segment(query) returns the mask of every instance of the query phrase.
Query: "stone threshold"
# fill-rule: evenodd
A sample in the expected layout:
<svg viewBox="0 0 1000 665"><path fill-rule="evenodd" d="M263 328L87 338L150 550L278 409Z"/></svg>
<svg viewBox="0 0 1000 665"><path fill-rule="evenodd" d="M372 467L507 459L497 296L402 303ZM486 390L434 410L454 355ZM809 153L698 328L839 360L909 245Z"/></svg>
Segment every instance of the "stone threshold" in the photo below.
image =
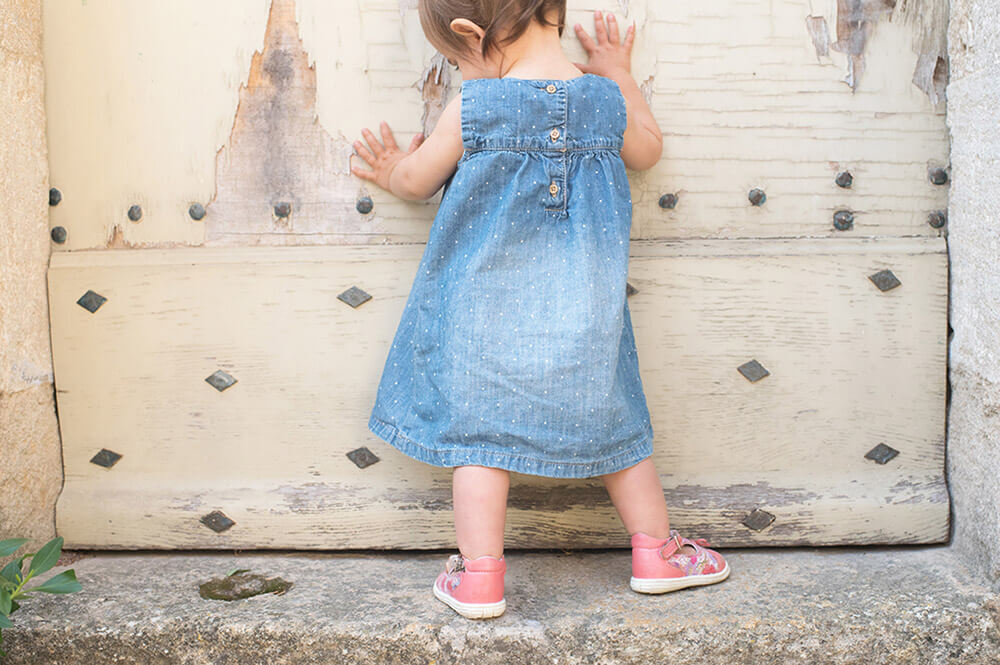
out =
<svg viewBox="0 0 1000 665"><path fill-rule="evenodd" d="M478 665L684 663L689 665L762 663L857 664L1000 664L1000 592L976 576L950 546L721 549L733 571L724 583L654 596L639 595L629 589L629 550L507 551L506 614L491 620L467 620L433 597L429 588L450 552L171 552L68 552L54 572L74 567L84 591L67 596L32 595L13 617L16 627L4 631L5 665L93 665L133 663L408 664L474 663ZM294 583L288 591L228 602L201 598L197 586L238 568Z"/></svg>

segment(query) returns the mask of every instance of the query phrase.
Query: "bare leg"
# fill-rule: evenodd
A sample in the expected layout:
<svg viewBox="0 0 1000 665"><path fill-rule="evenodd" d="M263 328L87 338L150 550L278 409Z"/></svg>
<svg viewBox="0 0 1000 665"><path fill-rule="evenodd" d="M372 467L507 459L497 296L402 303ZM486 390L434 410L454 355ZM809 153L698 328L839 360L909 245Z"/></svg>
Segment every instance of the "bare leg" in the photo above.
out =
<svg viewBox="0 0 1000 665"><path fill-rule="evenodd" d="M650 456L636 465L602 477L610 497L625 527L631 535L637 532L641 532L658 539L668 538L670 529L669 516L661 482ZM682 551L693 554L693 548L685 545Z"/></svg>
<svg viewBox="0 0 1000 665"><path fill-rule="evenodd" d="M453 498L456 533L459 550L465 556L472 559L487 555L498 558L502 555L509 480L508 470L472 465L454 467L453 476Z"/></svg>

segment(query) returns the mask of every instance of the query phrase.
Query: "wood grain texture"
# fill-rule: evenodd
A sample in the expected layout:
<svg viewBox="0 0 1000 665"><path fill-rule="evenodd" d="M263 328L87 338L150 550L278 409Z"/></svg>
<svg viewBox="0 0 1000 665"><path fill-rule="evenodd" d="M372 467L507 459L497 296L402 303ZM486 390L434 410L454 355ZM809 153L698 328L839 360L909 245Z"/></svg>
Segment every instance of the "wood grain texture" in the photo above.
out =
<svg viewBox="0 0 1000 665"><path fill-rule="evenodd" d="M428 130L438 107L459 92L460 72L444 67L424 37L412 2L389 0L337 3L320 0L221 0L208 6L197 0L155 0L124 6L115 0L92 0L70 6L49 0L44 13L47 118L52 184L63 192L63 202L51 211L52 224L66 227L69 238L57 250L216 244L251 245L422 243L437 202L411 203L369 188L349 173L350 142L385 118L405 147L416 132ZM579 22L593 32L592 8L616 11L623 25L635 19L638 28L631 72L647 95L665 137L663 159L651 170L631 174L635 239L940 235L926 223L928 212L947 208L947 188L928 183L928 166L948 166L948 143L943 103L934 104L912 80L924 34L910 25L882 19L867 25L863 57L835 50L818 56L812 26L821 18L832 31L838 24L837 0L775 0L769 3L727 2L708 12L696 4L604 0L569 11L568 25ZM843 208L855 213L854 229L839 232L831 225L834 212ZM587 59L571 28L564 31L563 46L573 61ZM293 203L289 219L275 219L272 205L281 199ZM856 176L850 190L835 186L833 178L844 169ZM746 193L757 186L767 193L763 207L750 206ZM359 215L354 202L365 193L375 201L372 213ZM862 57L865 71L848 86L844 74ZM190 219L189 204L202 203L209 212L202 222ZM657 202L663 193L678 194L676 208L663 210ZM125 214L131 205L142 205L142 221L131 222Z"/></svg>
<svg viewBox="0 0 1000 665"><path fill-rule="evenodd" d="M374 391L424 246L416 244L379 247L348 246L161 249L69 252L53 255L49 276L54 362L67 480L57 508L58 529L69 547L152 548L313 548L452 547L450 470L418 463L380 441L366 427ZM638 290L630 299L641 371L655 431L654 453L675 528L696 531L718 546L942 542L947 539L949 503L944 480L944 406L947 317L945 246L939 238L633 241L629 280ZM628 543L599 478L569 481L513 474L508 522L508 547L595 547ZM223 510L237 525L219 535L198 521L212 510ZM756 507L775 515L775 521L759 533L740 523ZM735 369L755 357L771 374L752 384ZM354 284L373 296L355 310L336 296ZM901 452L884 466L863 457L880 442ZM867 277L886 267L902 284L883 293ZM345 455L363 445L381 460L360 470ZM94 314L75 303L90 288L108 299ZM220 368L238 381L221 393L203 379ZM88 462L103 447L123 455L110 470Z"/></svg>

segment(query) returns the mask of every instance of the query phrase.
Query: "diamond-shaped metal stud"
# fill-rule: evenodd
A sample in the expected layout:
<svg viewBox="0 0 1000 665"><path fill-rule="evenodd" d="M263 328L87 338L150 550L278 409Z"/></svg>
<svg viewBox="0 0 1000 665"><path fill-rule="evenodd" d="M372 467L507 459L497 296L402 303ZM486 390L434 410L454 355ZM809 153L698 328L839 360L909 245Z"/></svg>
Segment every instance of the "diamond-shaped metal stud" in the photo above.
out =
<svg viewBox="0 0 1000 665"><path fill-rule="evenodd" d="M91 463L107 468L111 468L121 459L122 455L107 449L102 449L90 459Z"/></svg>
<svg viewBox="0 0 1000 665"><path fill-rule="evenodd" d="M221 392L237 382L236 379L227 373L220 369L205 379L208 383Z"/></svg>
<svg viewBox="0 0 1000 665"><path fill-rule="evenodd" d="M742 523L749 528L758 531L762 530L771 524L775 519L775 515L760 509L755 509L745 517Z"/></svg>
<svg viewBox="0 0 1000 665"><path fill-rule="evenodd" d="M900 280L890 271L892 270L885 269L871 275L869 275L869 279L883 292L897 287L901 284Z"/></svg>
<svg viewBox="0 0 1000 665"><path fill-rule="evenodd" d="M628 297L633 295L639 291L634 286L627 282L626 285L626 296Z"/></svg>
<svg viewBox="0 0 1000 665"><path fill-rule="evenodd" d="M346 453L347 457L359 468L363 469L381 460L365 446Z"/></svg>
<svg viewBox="0 0 1000 665"><path fill-rule="evenodd" d="M200 521L209 528L218 533L220 533L232 527L236 523L220 511L216 510L203 516Z"/></svg>
<svg viewBox="0 0 1000 665"><path fill-rule="evenodd" d="M107 301L108 299L92 290L88 290L84 295L79 298L76 302L90 312L93 313Z"/></svg>
<svg viewBox="0 0 1000 665"><path fill-rule="evenodd" d="M880 443L864 455L866 459L870 459L880 464L884 464L899 454L899 451L883 443Z"/></svg>
<svg viewBox="0 0 1000 665"><path fill-rule="evenodd" d="M337 296L341 300L346 303L355 308L372 298L372 296L356 286L353 286L348 289Z"/></svg>
<svg viewBox="0 0 1000 665"><path fill-rule="evenodd" d="M755 382L769 375L771 373L759 363L756 359L753 359L741 365L737 369L743 376L751 382Z"/></svg>

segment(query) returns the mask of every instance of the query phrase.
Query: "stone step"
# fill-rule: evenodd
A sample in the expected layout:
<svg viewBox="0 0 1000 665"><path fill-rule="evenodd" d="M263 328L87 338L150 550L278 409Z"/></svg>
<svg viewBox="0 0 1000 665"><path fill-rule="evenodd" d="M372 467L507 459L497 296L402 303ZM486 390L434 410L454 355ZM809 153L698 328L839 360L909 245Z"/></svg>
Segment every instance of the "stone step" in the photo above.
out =
<svg viewBox="0 0 1000 665"><path fill-rule="evenodd" d="M410 664L672 663L741 665L745 663L992 664L1000 662L1000 592L975 575L949 546L905 547L749 549L722 550L733 572L723 583L648 597L629 590L630 562L628 550L507 552L506 613L497 619L468 621L433 597L429 587L450 552L336 553L162 553L110 552L88 553L64 567L74 567L84 590L68 596L31 595L13 617L16 627L5 631L6 665L94 665L131 663ZM206 600L199 596L199 584L239 568L293 582L288 591L233 601Z"/></svg>

